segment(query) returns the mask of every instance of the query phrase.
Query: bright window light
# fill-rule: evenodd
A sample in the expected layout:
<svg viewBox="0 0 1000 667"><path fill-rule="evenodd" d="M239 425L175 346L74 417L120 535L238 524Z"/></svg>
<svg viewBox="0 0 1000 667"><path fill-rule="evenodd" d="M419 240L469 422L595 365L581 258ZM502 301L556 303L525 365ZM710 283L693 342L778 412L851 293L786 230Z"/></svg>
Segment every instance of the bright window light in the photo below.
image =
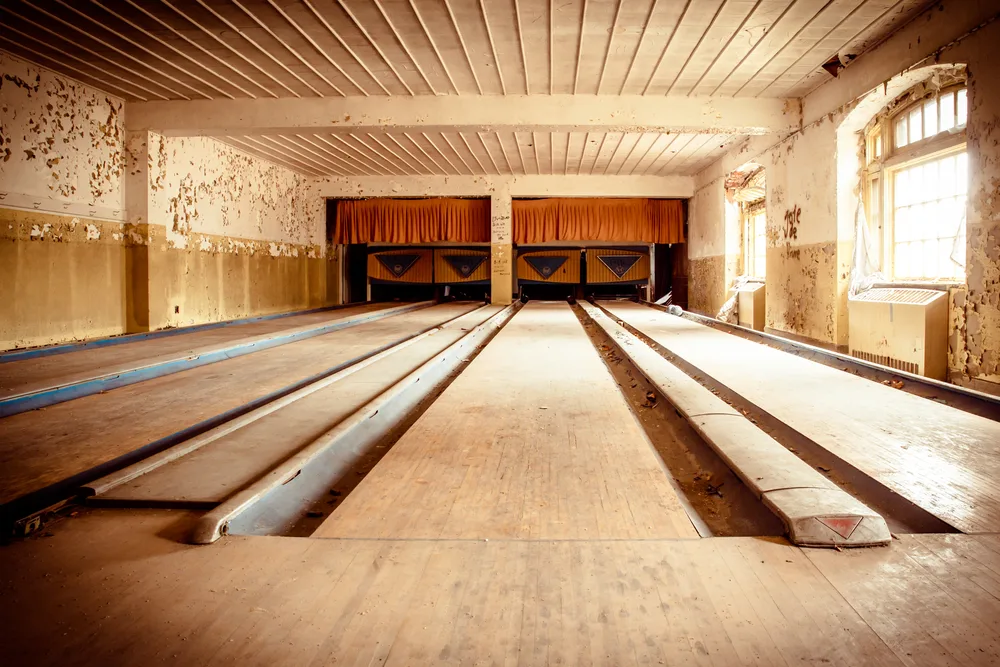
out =
<svg viewBox="0 0 1000 667"><path fill-rule="evenodd" d="M962 152L924 162L897 171L894 176L893 189L894 231L893 238L894 276L898 279L936 280L941 279L965 280L965 215L968 174L966 153Z"/></svg>

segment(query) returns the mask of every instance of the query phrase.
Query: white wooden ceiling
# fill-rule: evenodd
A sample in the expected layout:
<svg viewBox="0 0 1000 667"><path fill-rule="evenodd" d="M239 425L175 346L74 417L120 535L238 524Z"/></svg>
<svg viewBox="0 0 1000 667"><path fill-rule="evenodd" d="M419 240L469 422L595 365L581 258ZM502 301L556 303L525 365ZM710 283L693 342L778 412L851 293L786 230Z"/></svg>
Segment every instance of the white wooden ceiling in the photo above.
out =
<svg viewBox="0 0 1000 667"><path fill-rule="evenodd" d="M569 94L764 97L800 97L830 77L820 67L835 55L860 54L930 4L929 0L6 0L0 3L0 47L131 101L346 96ZM438 132L423 134L299 135L218 138L308 174L438 174L577 173L650 174L692 173L717 157L737 137L722 135L515 132L503 133Z"/></svg>
<svg viewBox="0 0 1000 667"><path fill-rule="evenodd" d="M315 175L457 175L564 174L657 175L694 173L717 157L724 146L733 140L731 136L707 134L498 132L486 133L454 132L397 133L305 134L222 138L228 143L242 150L282 164L300 172Z"/></svg>

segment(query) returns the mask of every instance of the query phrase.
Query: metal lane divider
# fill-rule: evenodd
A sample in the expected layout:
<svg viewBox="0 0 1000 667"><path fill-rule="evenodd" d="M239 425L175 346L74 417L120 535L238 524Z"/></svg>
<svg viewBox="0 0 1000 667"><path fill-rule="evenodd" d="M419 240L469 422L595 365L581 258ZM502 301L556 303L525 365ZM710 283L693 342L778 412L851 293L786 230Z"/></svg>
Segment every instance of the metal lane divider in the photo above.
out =
<svg viewBox="0 0 1000 667"><path fill-rule="evenodd" d="M480 349L512 318L523 304L515 302L474 328L470 332L383 392L336 426L322 435L256 482L234 495L198 520L189 540L195 544L210 544L227 534L274 534L292 525L312 499L325 494L333 477L350 466L366 450L392 431L396 424L414 409L473 354Z"/></svg>
<svg viewBox="0 0 1000 667"><path fill-rule="evenodd" d="M208 347L199 352L180 356L172 355L128 369L13 395L0 400L0 418L102 392L275 347L281 346L341 329L434 305L435 301L424 301L363 314L320 325L304 325L279 334L266 334L247 339L235 344Z"/></svg>

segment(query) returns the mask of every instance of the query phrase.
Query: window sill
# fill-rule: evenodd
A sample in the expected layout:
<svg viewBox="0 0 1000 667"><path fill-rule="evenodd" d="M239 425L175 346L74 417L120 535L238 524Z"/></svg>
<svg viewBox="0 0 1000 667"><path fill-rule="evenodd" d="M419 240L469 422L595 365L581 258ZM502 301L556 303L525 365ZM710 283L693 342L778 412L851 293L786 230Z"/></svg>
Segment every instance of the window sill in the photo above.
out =
<svg viewBox="0 0 1000 667"><path fill-rule="evenodd" d="M946 291L951 288L965 287L965 283L958 281L919 281L894 280L877 282L872 285L873 288L898 288L925 289L942 291Z"/></svg>

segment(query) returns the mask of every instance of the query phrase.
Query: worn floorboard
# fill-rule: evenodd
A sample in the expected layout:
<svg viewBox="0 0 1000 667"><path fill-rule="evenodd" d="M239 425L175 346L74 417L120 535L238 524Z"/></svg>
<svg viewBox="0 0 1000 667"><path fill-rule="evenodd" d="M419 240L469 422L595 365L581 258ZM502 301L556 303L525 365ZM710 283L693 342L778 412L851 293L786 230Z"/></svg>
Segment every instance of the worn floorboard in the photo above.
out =
<svg viewBox="0 0 1000 667"><path fill-rule="evenodd" d="M0 641L10 665L184 664L297 665L369 664L674 665L989 665L1000 660L996 636L1000 544L994 535L904 536L889 548L852 551L801 550L777 539L743 538L612 540L401 540L229 537L212 547L191 547L175 541L189 515L180 512L89 510L50 528L51 536L23 541L0 550Z"/></svg>
<svg viewBox="0 0 1000 667"><path fill-rule="evenodd" d="M565 302L531 302L521 309L319 528L314 537L524 539L693 537L697 534L672 485L669 476L574 313Z"/></svg>
<svg viewBox="0 0 1000 667"><path fill-rule="evenodd" d="M1000 539L995 535L905 535L885 548L841 552L799 549L778 538L697 538L666 475L578 321L565 304L530 304L511 320L380 462L313 538L229 536L209 547L182 544L198 514L178 511L85 509L45 527L43 534L0 547L0 642L4 664L34 665L682 665L725 667L736 665L954 666L1000 664ZM154 430L228 394L253 391L290 368L287 357L239 374L214 376L128 400L134 410L152 402L151 411L118 421L97 402L108 440L81 409L64 415L59 428L88 433L93 445L105 447L142 426ZM444 310L431 309L376 323L351 343L341 336L337 354L360 350ZM295 364L330 363L331 350L309 345ZM50 449L34 463L40 472L61 465L57 449ZM176 402L170 421L157 416Z"/></svg>
<svg viewBox="0 0 1000 667"><path fill-rule="evenodd" d="M260 478L294 453L302 449L427 361L466 335L469 331L501 310L501 306L488 306L465 315L442 329L346 377L190 453L101 495L103 500L125 500L133 502L187 502L218 503Z"/></svg>

